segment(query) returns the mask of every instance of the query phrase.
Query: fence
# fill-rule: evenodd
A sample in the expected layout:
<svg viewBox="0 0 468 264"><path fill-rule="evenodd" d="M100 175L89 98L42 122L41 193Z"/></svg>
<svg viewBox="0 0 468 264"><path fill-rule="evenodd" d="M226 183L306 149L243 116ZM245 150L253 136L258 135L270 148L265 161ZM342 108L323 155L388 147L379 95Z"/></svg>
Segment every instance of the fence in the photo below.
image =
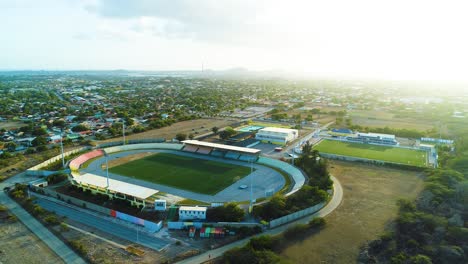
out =
<svg viewBox="0 0 468 264"><path fill-rule="evenodd" d="M308 215L310 215L316 212L324 207L326 203L320 203L316 205L305 209L273 220L271 220L269 224L270 228L274 228L281 225L288 223Z"/></svg>
<svg viewBox="0 0 468 264"><path fill-rule="evenodd" d="M381 165L387 165L409 169L416 170L420 170L424 169L423 167L419 167L414 165L402 164L404 163L389 162L378 160L369 159L356 157L346 156L321 152L320 155L321 156L325 158L339 160L358 162L361 162L370 164Z"/></svg>
<svg viewBox="0 0 468 264"><path fill-rule="evenodd" d="M40 170L27 170L27 175L30 176L42 177L46 177L53 174L59 173L63 173L68 174L71 172L69 169L65 169L65 170L56 171Z"/></svg>
<svg viewBox="0 0 468 264"><path fill-rule="evenodd" d="M28 169L26 173L28 174L26 175L31 175L28 173L32 173L29 171L36 171L53 163L62 159L62 155L60 154L41 163ZM70 151L63 153L64 157L66 157L68 156L82 151L91 149L91 147L83 147Z"/></svg>
<svg viewBox="0 0 468 264"><path fill-rule="evenodd" d="M145 144L133 144L117 146L109 147L103 150L107 153L112 153L124 151L143 149L165 149L176 150L180 150L183 146L182 144L168 143L147 143Z"/></svg>
<svg viewBox="0 0 468 264"><path fill-rule="evenodd" d="M143 139L127 140L126 143L129 144L136 144L155 143L163 143L167 140L164 138L156 138L152 139ZM117 146L123 145L123 141L112 141L114 142L110 142L99 144L98 143L97 148L104 148L108 147Z"/></svg>
<svg viewBox="0 0 468 264"><path fill-rule="evenodd" d="M32 186L30 186L31 190L66 202L70 204L84 208L109 216L123 220L123 221L143 226L148 231L153 233L159 231L162 227L162 221L156 223L129 215L120 212L104 207L73 197L64 194L58 193L54 191L49 189Z"/></svg>
<svg viewBox="0 0 468 264"><path fill-rule="evenodd" d="M168 227L169 229L173 229L180 230L188 227L193 226L198 229L202 228L203 226L220 227L254 227L256 226L263 227L263 225L258 223L253 223L231 222L168 222Z"/></svg>

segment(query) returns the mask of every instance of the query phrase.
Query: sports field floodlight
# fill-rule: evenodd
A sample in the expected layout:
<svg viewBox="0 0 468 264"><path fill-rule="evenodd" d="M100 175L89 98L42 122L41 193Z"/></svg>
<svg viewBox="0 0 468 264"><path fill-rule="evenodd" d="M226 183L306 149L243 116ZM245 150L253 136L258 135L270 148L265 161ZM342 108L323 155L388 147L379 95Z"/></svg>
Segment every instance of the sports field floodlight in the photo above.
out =
<svg viewBox="0 0 468 264"><path fill-rule="evenodd" d="M125 137L125 121L126 120L122 119L122 124L123 138L123 145L125 145L125 140L126 142Z"/></svg>
<svg viewBox="0 0 468 264"><path fill-rule="evenodd" d="M60 142L61 148L62 164L62 168L65 169L64 151L63 144L63 129L61 129L60 136L61 137Z"/></svg>
<svg viewBox="0 0 468 264"><path fill-rule="evenodd" d="M106 151L103 151L104 153L106 164L106 188L108 193L109 185L109 174L108 167L109 169L108 164L108 155Z"/></svg>
<svg viewBox="0 0 468 264"><path fill-rule="evenodd" d="M249 158L250 164L250 169L251 167L250 174L250 200L249 213L251 213L253 208L253 176L253 163L254 159L252 157L250 160Z"/></svg>

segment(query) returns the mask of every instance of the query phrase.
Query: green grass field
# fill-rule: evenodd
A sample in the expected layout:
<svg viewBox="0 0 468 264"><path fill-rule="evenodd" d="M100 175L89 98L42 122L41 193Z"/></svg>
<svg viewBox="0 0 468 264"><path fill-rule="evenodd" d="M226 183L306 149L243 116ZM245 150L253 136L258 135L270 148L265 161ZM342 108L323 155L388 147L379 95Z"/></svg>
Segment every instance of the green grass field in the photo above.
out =
<svg viewBox="0 0 468 264"><path fill-rule="evenodd" d="M109 169L110 172L151 182L170 186L199 193L213 195L227 187L250 173L250 168L224 163L189 157L165 153L160 153L126 163Z"/></svg>
<svg viewBox="0 0 468 264"><path fill-rule="evenodd" d="M378 160L403 164L422 167L426 167L426 161L427 153L424 151L382 146L365 144L344 142L331 140L324 140L313 148L320 152L332 154Z"/></svg>

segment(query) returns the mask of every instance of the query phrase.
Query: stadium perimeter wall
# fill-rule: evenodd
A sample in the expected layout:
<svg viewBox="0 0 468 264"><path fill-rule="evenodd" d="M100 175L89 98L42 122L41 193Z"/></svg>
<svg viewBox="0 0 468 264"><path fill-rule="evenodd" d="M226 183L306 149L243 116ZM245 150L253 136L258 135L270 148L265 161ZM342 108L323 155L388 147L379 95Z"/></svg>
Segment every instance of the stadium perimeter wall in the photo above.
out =
<svg viewBox="0 0 468 264"><path fill-rule="evenodd" d="M390 162L378 160L369 159L356 157L347 156L334 154L320 152L321 157L330 159L347 161L356 162L360 162L369 164L382 165L413 170L421 170L425 169L425 167L421 167L399 163Z"/></svg>
<svg viewBox="0 0 468 264"><path fill-rule="evenodd" d="M112 153L126 151L134 150L147 149L164 149L177 150L181 150L183 146L183 144L171 143L142 143L138 144L132 144L116 146L104 148L104 151L109 154Z"/></svg>
<svg viewBox="0 0 468 264"><path fill-rule="evenodd" d="M120 212L104 207L69 196L61 193L58 193L52 190L38 187L34 186L29 186L33 191L40 194L46 195L73 205L91 210L100 213L104 215L123 220L123 221L139 225L144 226L146 230L153 233L159 231L162 227L162 221L156 223L129 215Z"/></svg>
<svg viewBox="0 0 468 264"><path fill-rule="evenodd" d="M53 157L37 165L30 168L26 171L26 175L37 176L46 176L51 175L44 171L44 173L39 172L41 171L40 169L45 167L49 165L62 159L62 155L60 154L58 155ZM73 154L87 150L91 150L91 147L82 147L71 151L65 152L63 153L64 157L67 157Z"/></svg>
<svg viewBox="0 0 468 264"><path fill-rule="evenodd" d="M323 208L326 204L327 203L320 203L316 205L302 210L270 221L269 223L269 227L272 228L291 222L303 217L314 213L318 211Z"/></svg>

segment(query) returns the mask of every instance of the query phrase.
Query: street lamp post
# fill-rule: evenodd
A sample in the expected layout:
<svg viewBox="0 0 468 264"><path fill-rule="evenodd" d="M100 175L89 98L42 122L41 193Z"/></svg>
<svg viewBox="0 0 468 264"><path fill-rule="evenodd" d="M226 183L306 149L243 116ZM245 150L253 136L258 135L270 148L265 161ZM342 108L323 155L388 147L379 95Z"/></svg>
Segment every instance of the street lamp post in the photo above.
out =
<svg viewBox="0 0 468 264"><path fill-rule="evenodd" d="M125 140L126 142L125 137L125 121L126 120L122 119L122 123L123 133L123 145L125 145Z"/></svg>

